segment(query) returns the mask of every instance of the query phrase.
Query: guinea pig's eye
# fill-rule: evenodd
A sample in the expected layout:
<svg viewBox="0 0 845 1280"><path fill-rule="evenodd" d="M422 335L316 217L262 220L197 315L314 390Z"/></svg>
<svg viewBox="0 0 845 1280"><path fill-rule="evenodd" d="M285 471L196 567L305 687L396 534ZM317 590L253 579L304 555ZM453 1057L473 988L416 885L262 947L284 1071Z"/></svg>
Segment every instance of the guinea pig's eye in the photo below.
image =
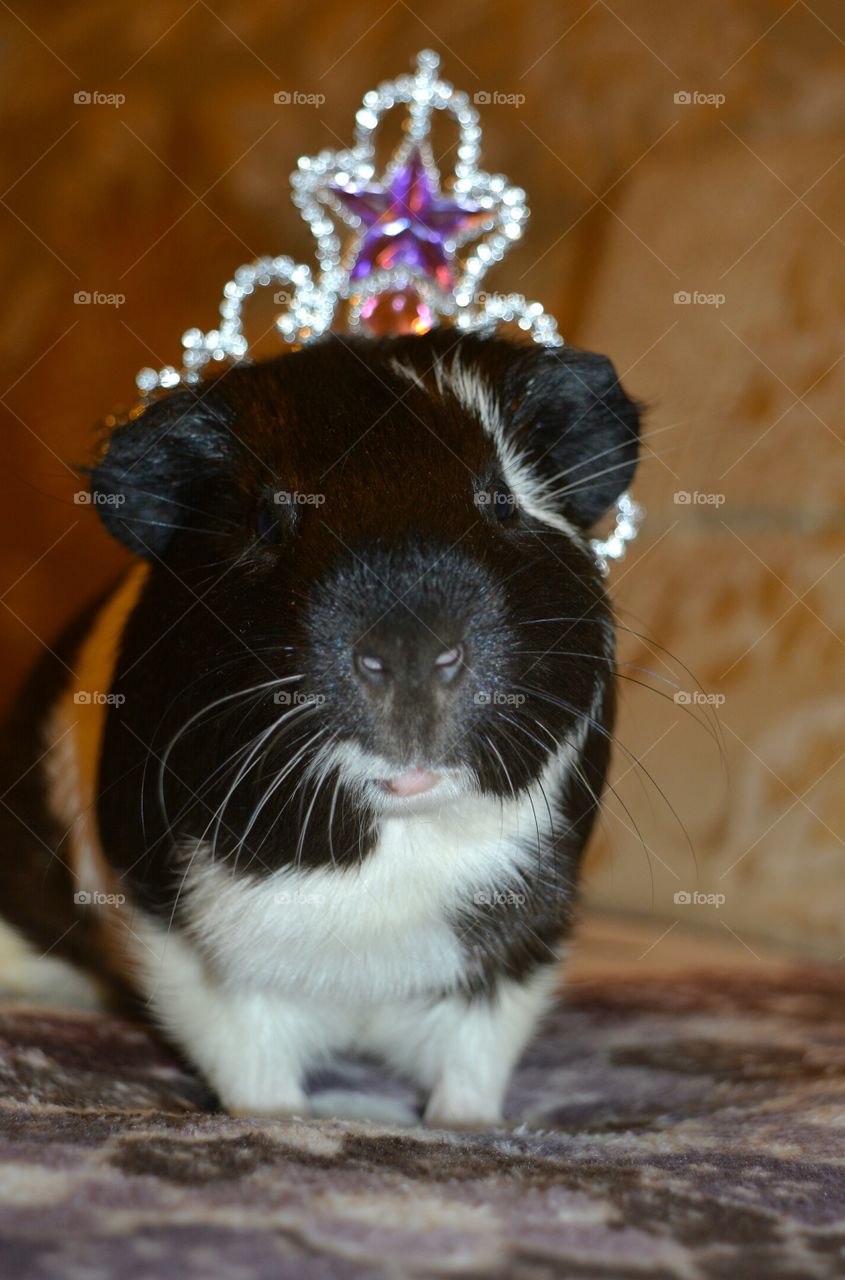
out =
<svg viewBox="0 0 845 1280"><path fill-rule="evenodd" d="M265 545L273 544L279 541L281 534L281 529L277 509L271 500L264 500L258 510L255 523L255 532L257 540Z"/></svg>
<svg viewBox="0 0 845 1280"><path fill-rule="evenodd" d="M504 523L512 519L516 514L517 509L516 500L510 489L505 485L501 483L492 489L490 497L490 512L499 523Z"/></svg>

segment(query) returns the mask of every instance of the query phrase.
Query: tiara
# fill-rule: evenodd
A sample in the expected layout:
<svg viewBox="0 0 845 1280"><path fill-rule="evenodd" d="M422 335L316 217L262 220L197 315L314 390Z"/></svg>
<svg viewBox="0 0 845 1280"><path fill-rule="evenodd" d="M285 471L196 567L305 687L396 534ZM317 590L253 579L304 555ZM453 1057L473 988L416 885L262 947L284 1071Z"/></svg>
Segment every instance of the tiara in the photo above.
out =
<svg viewBox="0 0 845 1280"><path fill-rule="evenodd" d="M513 324L549 349L564 346L554 316L520 294L498 294L481 288L487 272L521 236L529 213L524 190L479 168L481 135L479 115L467 94L438 78L439 55L427 50L418 54L415 72L384 83L366 93L356 118L353 146L299 159L291 177L292 199L309 225L315 241L316 271L287 257L263 257L237 268L223 289L219 326L208 331L192 327L182 337L182 367L142 368L135 381L144 403L161 391L198 383L209 364L249 361L249 344L242 327L245 301L260 290L274 289L275 329L288 344L310 343L335 327L376 335L425 333L444 320L460 331L489 331L501 323ZM645 512L626 492L617 501L613 529L591 545L602 573L607 573L610 560L622 560ZM443 189L431 144L432 117L438 111L451 118L458 130L457 160L449 186ZM376 164L375 141L384 115L397 105L407 107L403 139L381 176Z"/></svg>

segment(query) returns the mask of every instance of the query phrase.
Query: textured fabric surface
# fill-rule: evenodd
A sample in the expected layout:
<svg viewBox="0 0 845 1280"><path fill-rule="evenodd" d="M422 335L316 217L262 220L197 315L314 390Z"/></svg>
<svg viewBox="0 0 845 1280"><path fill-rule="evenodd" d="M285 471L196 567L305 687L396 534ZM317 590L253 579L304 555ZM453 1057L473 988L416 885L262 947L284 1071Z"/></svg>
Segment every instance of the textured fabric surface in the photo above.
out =
<svg viewBox="0 0 845 1280"><path fill-rule="evenodd" d="M845 1273L845 1025L841 973L798 967L757 976L686 972L627 979L605 977L572 985L516 1075L508 1106L509 1127L485 1133L460 1134L334 1119L248 1120L213 1113L203 1087L144 1028L108 1015L45 1009L7 1001L0 1012L0 1234L3 1273L24 1280L80 1280L118 1274L126 1280L280 1277L482 1276L705 1280L834 1277ZM401 1086L363 1064L347 1064L313 1086L384 1092L398 1103L415 1101Z"/></svg>

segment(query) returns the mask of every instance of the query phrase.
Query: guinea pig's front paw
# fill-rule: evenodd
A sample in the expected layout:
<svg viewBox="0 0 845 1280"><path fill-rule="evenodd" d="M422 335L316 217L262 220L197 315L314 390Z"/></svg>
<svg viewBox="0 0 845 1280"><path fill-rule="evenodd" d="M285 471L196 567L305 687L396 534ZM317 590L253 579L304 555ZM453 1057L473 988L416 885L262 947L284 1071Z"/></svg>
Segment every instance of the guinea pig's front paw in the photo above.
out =
<svg viewBox="0 0 845 1280"><path fill-rule="evenodd" d="M500 1126L502 1122L500 1101L485 1099L466 1082L459 1084L453 1081L442 1080L435 1088L429 1098L424 1114L424 1121L427 1126L433 1128L469 1131L481 1131Z"/></svg>
<svg viewBox="0 0 845 1280"><path fill-rule="evenodd" d="M300 1091L287 1091L276 1096L267 1094L250 1097L245 1097L240 1094L220 1098L224 1108L232 1116L248 1118L274 1118L307 1117L312 1113L308 1098Z"/></svg>
<svg viewBox="0 0 845 1280"><path fill-rule="evenodd" d="M297 1080L282 1073L255 1070L256 1062L244 1061L239 1076L228 1072L225 1079L218 1077L213 1082L223 1107L231 1116L281 1118L294 1116L305 1117L311 1114L310 1102Z"/></svg>

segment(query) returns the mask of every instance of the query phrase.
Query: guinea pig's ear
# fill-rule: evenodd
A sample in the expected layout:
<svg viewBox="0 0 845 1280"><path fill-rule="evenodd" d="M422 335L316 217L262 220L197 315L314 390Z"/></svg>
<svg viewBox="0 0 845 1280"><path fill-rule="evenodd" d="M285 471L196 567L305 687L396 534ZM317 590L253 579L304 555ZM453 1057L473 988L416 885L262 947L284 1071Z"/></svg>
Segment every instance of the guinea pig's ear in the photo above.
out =
<svg viewBox="0 0 845 1280"><path fill-rule="evenodd" d="M511 424L520 451L524 453L543 482L544 500L585 528L594 525L632 481L638 458L640 407L624 392L612 363L604 356L567 347L554 350L530 350L509 369L503 405L513 413Z"/></svg>
<svg viewBox="0 0 845 1280"><path fill-rule="evenodd" d="M162 554L176 530L215 522L214 512L201 509L207 504L209 482L222 473L232 451L231 434L226 425L220 398L185 388L149 405L139 417L114 429L107 440L104 454L90 472L91 499L108 531L137 554L152 559Z"/></svg>

